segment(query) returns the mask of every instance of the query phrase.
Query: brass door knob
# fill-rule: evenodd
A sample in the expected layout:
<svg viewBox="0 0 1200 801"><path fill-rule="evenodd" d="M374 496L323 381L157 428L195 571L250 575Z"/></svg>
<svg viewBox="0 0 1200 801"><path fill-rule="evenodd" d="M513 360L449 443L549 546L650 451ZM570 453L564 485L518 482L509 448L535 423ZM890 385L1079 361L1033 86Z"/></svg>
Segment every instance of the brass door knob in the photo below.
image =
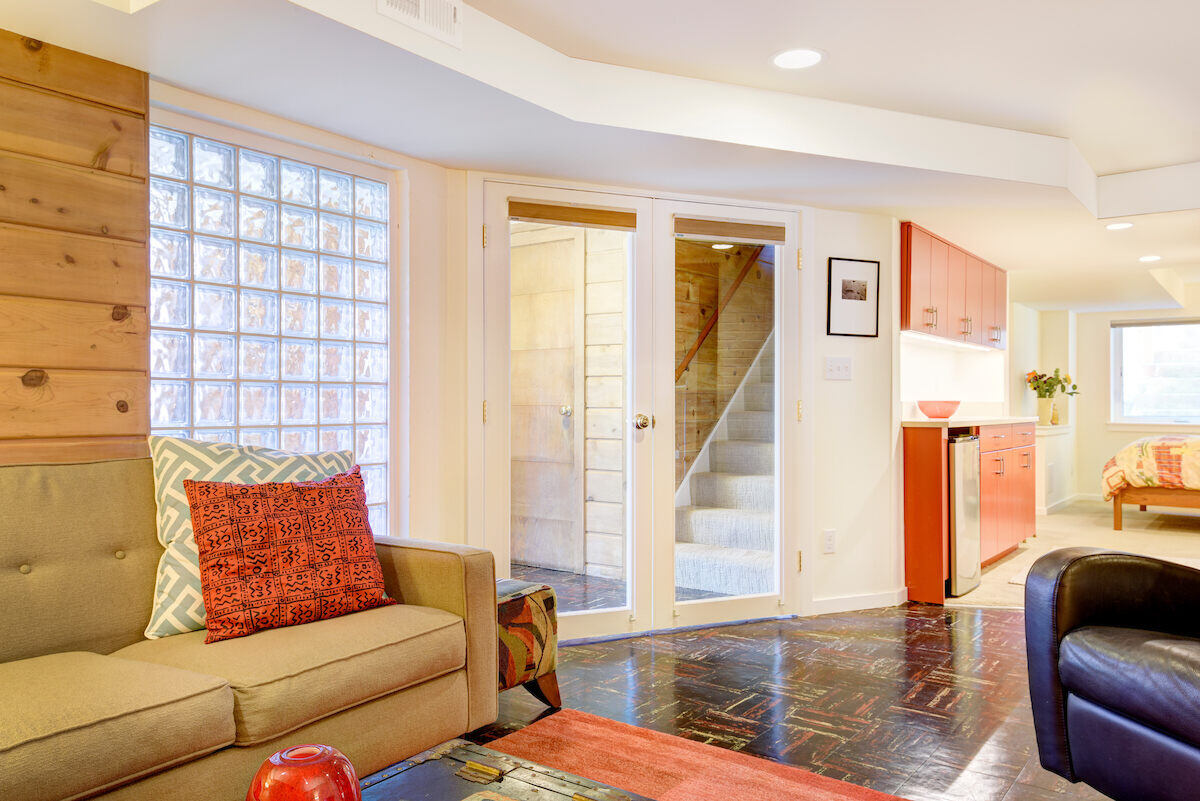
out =
<svg viewBox="0 0 1200 801"><path fill-rule="evenodd" d="M635 414L633 421L634 429L643 430L649 427L651 422L649 417L644 414Z"/></svg>

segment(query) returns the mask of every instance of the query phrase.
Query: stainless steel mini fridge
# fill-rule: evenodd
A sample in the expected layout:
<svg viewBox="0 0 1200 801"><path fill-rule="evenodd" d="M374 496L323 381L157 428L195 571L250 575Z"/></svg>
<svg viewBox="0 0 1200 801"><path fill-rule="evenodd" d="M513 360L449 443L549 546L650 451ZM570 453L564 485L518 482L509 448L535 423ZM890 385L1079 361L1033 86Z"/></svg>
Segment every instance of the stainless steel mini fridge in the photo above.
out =
<svg viewBox="0 0 1200 801"><path fill-rule="evenodd" d="M950 536L948 596L961 596L979 586L981 577L980 454L978 437L962 435L951 438L949 445Z"/></svg>

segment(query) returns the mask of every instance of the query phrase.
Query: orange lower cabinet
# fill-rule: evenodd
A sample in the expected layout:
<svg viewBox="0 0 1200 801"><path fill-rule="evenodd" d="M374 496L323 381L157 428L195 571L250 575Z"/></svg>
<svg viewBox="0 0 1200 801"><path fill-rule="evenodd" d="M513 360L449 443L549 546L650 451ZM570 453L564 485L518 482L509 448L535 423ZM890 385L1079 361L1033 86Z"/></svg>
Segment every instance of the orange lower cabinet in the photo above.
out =
<svg viewBox="0 0 1200 801"><path fill-rule="evenodd" d="M986 563L1000 552L1002 522L1006 514L1007 507L1004 476L1004 458L1001 452L981 453L980 497L981 560Z"/></svg>
<svg viewBox="0 0 1200 801"><path fill-rule="evenodd" d="M1015 459L1016 463L1015 471L1017 478L1015 482L1015 493L1017 497L1017 511L1015 516L1018 533L1016 543L1036 535L1036 469L1035 448L1029 447L1017 450Z"/></svg>

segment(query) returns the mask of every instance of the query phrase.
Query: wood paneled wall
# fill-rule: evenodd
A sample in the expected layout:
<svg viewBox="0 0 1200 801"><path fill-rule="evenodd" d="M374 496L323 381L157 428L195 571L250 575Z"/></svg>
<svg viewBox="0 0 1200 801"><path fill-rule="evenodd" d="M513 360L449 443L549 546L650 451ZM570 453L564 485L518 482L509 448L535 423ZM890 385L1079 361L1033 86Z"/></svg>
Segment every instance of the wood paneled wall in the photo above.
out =
<svg viewBox="0 0 1200 801"><path fill-rule="evenodd" d="M0 464L76 461L146 455L145 438L149 431L148 124L148 76L143 72L0 30L0 448Z"/></svg>

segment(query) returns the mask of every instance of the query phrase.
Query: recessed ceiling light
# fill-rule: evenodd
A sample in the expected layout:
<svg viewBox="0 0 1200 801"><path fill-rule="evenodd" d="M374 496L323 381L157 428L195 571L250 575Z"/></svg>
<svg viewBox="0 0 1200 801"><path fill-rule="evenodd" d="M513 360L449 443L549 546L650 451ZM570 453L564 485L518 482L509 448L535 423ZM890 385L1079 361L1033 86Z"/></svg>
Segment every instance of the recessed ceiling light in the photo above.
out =
<svg viewBox="0 0 1200 801"><path fill-rule="evenodd" d="M734 247L732 244L713 244L711 247L715 250L728 250Z"/></svg>
<svg viewBox="0 0 1200 801"><path fill-rule="evenodd" d="M1160 261L1162 257L1158 255L1146 255L1139 258L1139 261L1145 263L1155 262Z"/></svg>
<svg viewBox="0 0 1200 801"><path fill-rule="evenodd" d="M1125 230L1133 227L1133 223L1129 222L1114 222L1106 225L1106 229L1112 231Z"/></svg>
<svg viewBox="0 0 1200 801"><path fill-rule="evenodd" d="M814 66L823 59L823 54L816 50L805 48L785 50L773 56L773 64L782 69L804 69Z"/></svg>

